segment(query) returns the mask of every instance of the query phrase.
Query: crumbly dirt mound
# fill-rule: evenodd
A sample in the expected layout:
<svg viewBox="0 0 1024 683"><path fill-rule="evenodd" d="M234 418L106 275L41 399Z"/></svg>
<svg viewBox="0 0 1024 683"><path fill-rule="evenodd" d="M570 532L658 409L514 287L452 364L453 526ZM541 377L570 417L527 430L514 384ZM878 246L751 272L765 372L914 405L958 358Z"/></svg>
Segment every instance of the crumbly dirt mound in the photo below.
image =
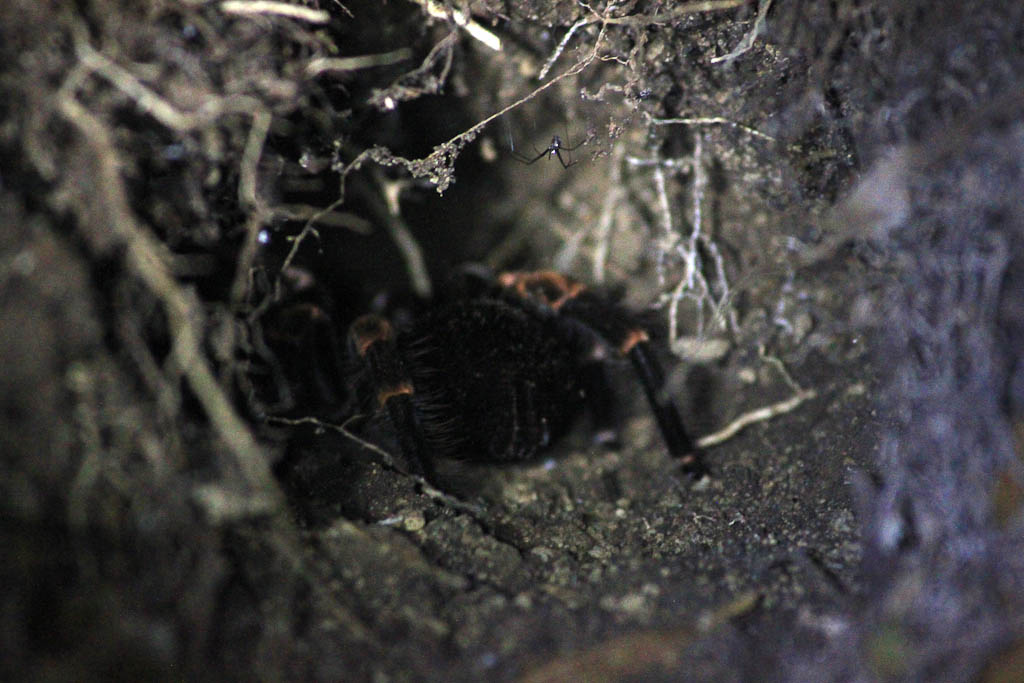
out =
<svg viewBox="0 0 1024 683"><path fill-rule="evenodd" d="M12 0L0 7L0 402L2 573L0 629L4 679L233 678L344 680L1019 680L1022 676L1024 444L1024 119L1024 11L1017 2L626 2L441 2ZM711 477L693 482L669 458L628 366L611 365L622 445L592 446L586 423L535 461L513 466L439 461L437 489L401 471L393 429L358 397L344 331L359 314L374 310L401 325L452 295L450 275L471 262L474 269L556 268L620 298L647 319L689 428L704 440Z"/></svg>

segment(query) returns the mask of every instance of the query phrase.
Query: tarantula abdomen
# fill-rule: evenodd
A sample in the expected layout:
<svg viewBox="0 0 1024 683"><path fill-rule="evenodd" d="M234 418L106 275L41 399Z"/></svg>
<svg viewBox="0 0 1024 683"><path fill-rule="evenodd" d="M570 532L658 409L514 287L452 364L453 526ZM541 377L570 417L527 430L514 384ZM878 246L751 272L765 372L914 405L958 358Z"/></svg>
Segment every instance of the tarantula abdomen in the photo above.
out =
<svg viewBox="0 0 1024 683"><path fill-rule="evenodd" d="M429 315L399 340L398 349L407 360L408 372L416 389L413 399L425 441L441 454L456 456L468 454L476 460L516 461L530 458L564 433L582 406L585 394L574 344L559 335L555 319L533 315L497 301L483 299L460 302Z"/></svg>

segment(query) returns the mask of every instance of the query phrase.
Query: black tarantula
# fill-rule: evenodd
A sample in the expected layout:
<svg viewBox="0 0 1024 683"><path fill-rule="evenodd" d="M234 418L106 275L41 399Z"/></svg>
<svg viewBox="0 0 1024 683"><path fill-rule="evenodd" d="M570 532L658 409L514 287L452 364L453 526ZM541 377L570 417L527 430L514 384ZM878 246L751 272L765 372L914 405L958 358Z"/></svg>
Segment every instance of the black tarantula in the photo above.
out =
<svg viewBox="0 0 1024 683"><path fill-rule="evenodd" d="M433 479L432 457L436 455L485 462L510 462L526 460L564 433L584 404L593 416L598 441L615 439L610 390L602 364L611 351L629 359L641 383L669 451L688 473L699 476L705 471L698 452L684 428L679 412L664 388L664 375L651 349L648 334L631 312L558 272L505 272L495 280L475 279L476 292L453 303L437 307L398 332L380 315L363 315L350 326L348 337L353 356L360 361L361 385L370 389L392 423L408 471Z"/></svg>

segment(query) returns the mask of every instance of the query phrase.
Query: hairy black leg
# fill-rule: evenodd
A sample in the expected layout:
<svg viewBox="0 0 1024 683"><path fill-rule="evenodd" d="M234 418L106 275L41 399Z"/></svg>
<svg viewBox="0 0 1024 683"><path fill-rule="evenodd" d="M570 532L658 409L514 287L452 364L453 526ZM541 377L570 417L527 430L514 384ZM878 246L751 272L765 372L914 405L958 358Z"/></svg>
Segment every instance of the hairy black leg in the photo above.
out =
<svg viewBox="0 0 1024 683"><path fill-rule="evenodd" d="M365 315L356 320L350 328L350 337L356 353L365 363L370 372L371 379L378 392L377 399L380 405L386 409L396 432L405 466L410 473L422 476L433 483L434 479L434 470L423 450L423 442L414 414L412 401L413 385L395 348L391 325L381 317L374 315Z"/></svg>
<svg viewBox="0 0 1024 683"><path fill-rule="evenodd" d="M601 336L623 356L628 357L642 386L670 454L682 463L684 471L699 476L704 474L706 469L701 460L694 443L685 429L679 410L666 390L664 373L651 348L646 331L635 324L627 312L586 291L582 291L564 301L560 309L560 314L580 321Z"/></svg>
<svg viewBox="0 0 1024 683"><path fill-rule="evenodd" d="M619 445L619 432L616 416L614 396L602 363L596 360L587 363L582 367L581 378L583 389L586 395L586 406L593 424L594 442L599 445L615 447Z"/></svg>
<svg viewBox="0 0 1024 683"><path fill-rule="evenodd" d="M328 315L316 306L312 323L313 327L311 331L312 339L310 355L317 389L322 401L328 405L336 406L342 400L337 391L344 376L342 351L335 330L334 324Z"/></svg>
<svg viewBox="0 0 1024 683"><path fill-rule="evenodd" d="M338 388L344 385L344 373L342 359L331 319L321 306L307 301L268 311L260 321L263 343L282 373L282 390L294 392L295 398L292 402L305 407L307 403L317 406L338 406L343 398Z"/></svg>
<svg viewBox="0 0 1024 683"><path fill-rule="evenodd" d="M644 389L661 432L672 456L680 461L685 472L702 477L706 472L706 468L701 459L694 443L684 428L679 411L665 389L664 373L651 351L647 341L636 343L627 353Z"/></svg>
<svg viewBox="0 0 1024 683"><path fill-rule="evenodd" d="M706 469L701 460L695 444L686 431L679 411L665 387L665 375L649 343L647 333L643 328L634 326L623 311L611 308L604 302L597 299L586 293L566 301L562 313L580 320L603 337L624 356L628 357L642 386L670 454L682 463L684 471L699 476L705 474Z"/></svg>

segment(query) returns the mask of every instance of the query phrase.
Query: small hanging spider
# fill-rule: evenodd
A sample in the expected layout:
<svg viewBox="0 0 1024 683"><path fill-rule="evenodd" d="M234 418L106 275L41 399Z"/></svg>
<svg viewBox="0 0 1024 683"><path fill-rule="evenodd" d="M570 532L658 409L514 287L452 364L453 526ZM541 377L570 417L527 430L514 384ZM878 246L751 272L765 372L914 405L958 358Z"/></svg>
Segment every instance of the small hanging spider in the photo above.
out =
<svg viewBox="0 0 1024 683"><path fill-rule="evenodd" d="M548 147L538 153L533 157L529 157L521 154L516 151L513 146L510 146L510 152L515 159L527 165L531 165L545 156L549 157L556 157L564 169L574 165L579 160L573 160L569 155L569 162L564 159L561 152L570 153L580 148L586 143L585 139L575 145L570 147L566 147L558 135L554 135Z"/></svg>
<svg viewBox="0 0 1024 683"><path fill-rule="evenodd" d="M432 480L434 455L486 462L514 462L529 459L564 433L584 406L591 414L600 441L615 440L611 392L603 365L610 352L629 359L645 392L669 452L689 474L700 475L706 470L673 402L664 389L664 375L650 347L649 336L633 314L568 277L552 271L507 272L492 280L474 275L473 294L432 309L398 332L380 315L363 315L349 327L350 350L359 367L353 380L390 418L407 470Z"/></svg>

